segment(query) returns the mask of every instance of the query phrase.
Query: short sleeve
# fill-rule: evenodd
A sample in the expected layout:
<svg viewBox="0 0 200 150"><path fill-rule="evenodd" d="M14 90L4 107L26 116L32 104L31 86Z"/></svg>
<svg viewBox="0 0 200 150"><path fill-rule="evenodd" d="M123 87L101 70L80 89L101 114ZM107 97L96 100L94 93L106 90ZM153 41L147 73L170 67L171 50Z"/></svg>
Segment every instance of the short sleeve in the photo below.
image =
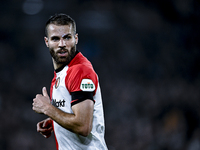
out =
<svg viewBox="0 0 200 150"><path fill-rule="evenodd" d="M65 79L66 88L67 88L70 94L73 92L79 91L88 92L93 92L95 95L98 84L98 79L96 74L93 68L85 66L85 65L80 64L78 65L73 66L68 69L66 78Z"/></svg>

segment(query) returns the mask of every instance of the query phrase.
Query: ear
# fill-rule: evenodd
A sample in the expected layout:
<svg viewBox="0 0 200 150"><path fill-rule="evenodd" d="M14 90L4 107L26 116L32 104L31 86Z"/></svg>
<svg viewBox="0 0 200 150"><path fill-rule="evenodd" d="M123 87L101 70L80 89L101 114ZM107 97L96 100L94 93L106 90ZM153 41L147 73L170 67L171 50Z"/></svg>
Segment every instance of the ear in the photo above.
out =
<svg viewBox="0 0 200 150"><path fill-rule="evenodd" d="M76 33L75 36L75 43L78 44L78 33Z"/></svg>
<svg viewBox="0 0 200 150"><path fill-rule="evenodd" d="M48 38L46 37L44 37L44 40L47 47L49 47L48 40Z"/></svg>

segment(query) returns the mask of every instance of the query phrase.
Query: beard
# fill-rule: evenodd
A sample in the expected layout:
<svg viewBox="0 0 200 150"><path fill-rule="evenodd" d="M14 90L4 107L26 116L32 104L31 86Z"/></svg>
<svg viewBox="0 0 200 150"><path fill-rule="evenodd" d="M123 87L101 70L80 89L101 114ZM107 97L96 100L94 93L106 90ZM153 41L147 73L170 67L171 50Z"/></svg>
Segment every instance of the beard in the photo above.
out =
<svg viewBox="0 0 200 150"><path fill-rule="evenodd" d="M68 65L74 57L76 53L76 44L74 44L73 48L72 46L70 52L69 50L64 48L60 48L56 53L53 48L49 48L50 52L50 53L52 57L56 63L56 64L60 65L58 64L67 65ZM62 56L64 57L58 56L58 52L59 54L62 50L66 51L68 53L67 56Z"/></svg>

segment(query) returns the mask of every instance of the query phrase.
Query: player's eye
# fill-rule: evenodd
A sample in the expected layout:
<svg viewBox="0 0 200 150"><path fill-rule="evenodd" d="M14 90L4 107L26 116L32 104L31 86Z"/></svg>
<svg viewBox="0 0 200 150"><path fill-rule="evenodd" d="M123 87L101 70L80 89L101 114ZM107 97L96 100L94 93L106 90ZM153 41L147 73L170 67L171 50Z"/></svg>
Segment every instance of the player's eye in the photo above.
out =
<svg viewBox="0 0 200 150"><path fill-rule="evenodd" d="M52 37L51 40L54 41L58 41L60 39L57 37Z"/></svg>
<svg viewBox="0 0 200 150"><path fill-rule="evenodd" d="M70 40L71 38L71 36L69 35L62 37L67 40Z"/></svg>

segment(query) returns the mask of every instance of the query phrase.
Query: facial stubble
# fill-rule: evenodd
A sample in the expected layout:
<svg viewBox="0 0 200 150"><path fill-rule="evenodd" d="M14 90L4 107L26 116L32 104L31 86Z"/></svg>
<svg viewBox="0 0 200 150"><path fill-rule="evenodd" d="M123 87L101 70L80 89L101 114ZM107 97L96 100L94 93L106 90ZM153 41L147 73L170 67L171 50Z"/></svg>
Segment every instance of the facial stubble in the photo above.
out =
<svg viewBox="0 0 200 150"><path fill-rule="evenodd" d="M63 57L58 56L58 50L56 53L53 48L49 48L50 52L50 53L52 57L56 63L56 64L63 65L68 65L73 58L74 58L76 51L76 45L75 43L73 47L72 46L70 51L67 49L63 49L68 52L67 56ZM61 48L59 51L62 50Z"/></svg>

